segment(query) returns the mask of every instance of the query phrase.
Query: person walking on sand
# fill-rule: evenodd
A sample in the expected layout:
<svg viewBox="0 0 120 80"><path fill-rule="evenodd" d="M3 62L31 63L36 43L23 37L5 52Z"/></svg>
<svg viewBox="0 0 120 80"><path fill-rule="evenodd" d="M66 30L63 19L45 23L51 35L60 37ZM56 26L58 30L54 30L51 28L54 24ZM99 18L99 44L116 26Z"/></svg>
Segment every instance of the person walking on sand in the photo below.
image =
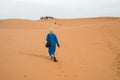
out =
<svg viewBox="0 0 120 80"><path fill-rule="evenodd" d="M55 33L54 35L54 30L55 29L51 28L50 27L49 34L47 34L46 41L50 43L49 44L48 51L51 58L51 60L54 60L52 61L57 62L57 60L55 56L56 46L56 44L59 48L60 47L57 36L56 35Z"/></svg>

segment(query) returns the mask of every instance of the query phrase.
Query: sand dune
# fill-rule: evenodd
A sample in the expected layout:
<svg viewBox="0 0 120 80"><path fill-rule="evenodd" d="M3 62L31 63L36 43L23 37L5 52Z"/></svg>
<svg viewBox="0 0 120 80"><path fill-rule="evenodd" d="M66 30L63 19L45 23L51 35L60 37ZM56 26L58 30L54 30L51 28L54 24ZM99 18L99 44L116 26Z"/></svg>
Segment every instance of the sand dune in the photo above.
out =
<svg viewBox="0 0 120 80"><path fill-rule="evenodd" d="M97 18L75 19L58 19L40 20L34 21L30 20L14 19L4 20L0 20L0 80L120 80L120 35L120 18L104 17L102 18ZM48 30L52 25L55 29L55 32L58 36L61 47L57 48L56 55L58 61L59 62L55 63L51 61L46 49L45 46L46 41L45 40Z"/></svg>

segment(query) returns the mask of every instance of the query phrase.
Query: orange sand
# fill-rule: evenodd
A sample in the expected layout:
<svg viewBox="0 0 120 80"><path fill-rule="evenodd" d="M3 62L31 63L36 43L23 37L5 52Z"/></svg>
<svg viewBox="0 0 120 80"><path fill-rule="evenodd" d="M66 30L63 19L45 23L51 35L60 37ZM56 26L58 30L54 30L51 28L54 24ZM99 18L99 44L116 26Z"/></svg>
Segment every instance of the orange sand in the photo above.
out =
<svg viewBox="0 0 120 80"><path fill-rule="evenodd" d="M120 80L120 18L108 18L102 17L104 18L97 18L75 19L60 19L35 21L18 19L4 20L0 20L0 80ZM56 63L50 60L50 58L45 47L45 43L46 43L45 39L47 34L49 31L49 27L51 27L52 25L55 29L55 32L58 36L61 47L57 48L56 55L58 62ZM57 23L56 25L53 23Z"/></svg>

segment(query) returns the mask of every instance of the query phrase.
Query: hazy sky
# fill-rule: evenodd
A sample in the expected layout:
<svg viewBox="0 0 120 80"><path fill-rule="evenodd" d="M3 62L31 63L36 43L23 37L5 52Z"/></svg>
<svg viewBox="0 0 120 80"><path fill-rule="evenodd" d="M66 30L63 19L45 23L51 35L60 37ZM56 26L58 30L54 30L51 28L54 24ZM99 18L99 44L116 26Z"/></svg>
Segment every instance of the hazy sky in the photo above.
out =
<svg viewBox="0 0 120 80"><path fill-rule="evenodd" d="M94 17L109 16L120 17L120 0L0 0L0 19L16 18L29 19L38 19L43 16L52 16L58 18L79 18Z"/></svg>

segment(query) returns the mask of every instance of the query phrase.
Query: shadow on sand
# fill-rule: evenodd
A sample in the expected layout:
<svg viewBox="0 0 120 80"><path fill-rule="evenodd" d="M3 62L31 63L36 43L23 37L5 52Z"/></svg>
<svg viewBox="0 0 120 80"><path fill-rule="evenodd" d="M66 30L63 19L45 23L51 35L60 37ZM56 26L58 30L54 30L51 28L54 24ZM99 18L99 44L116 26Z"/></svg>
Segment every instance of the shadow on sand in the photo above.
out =
<svg viewBox="0 0 120 80"><path fill-rule="evenodd" d="M36 54L28 53L25 52L21 54L26 54L27 55L36 57L45 59L50 60L50 57L42 54Z"/></svg>

